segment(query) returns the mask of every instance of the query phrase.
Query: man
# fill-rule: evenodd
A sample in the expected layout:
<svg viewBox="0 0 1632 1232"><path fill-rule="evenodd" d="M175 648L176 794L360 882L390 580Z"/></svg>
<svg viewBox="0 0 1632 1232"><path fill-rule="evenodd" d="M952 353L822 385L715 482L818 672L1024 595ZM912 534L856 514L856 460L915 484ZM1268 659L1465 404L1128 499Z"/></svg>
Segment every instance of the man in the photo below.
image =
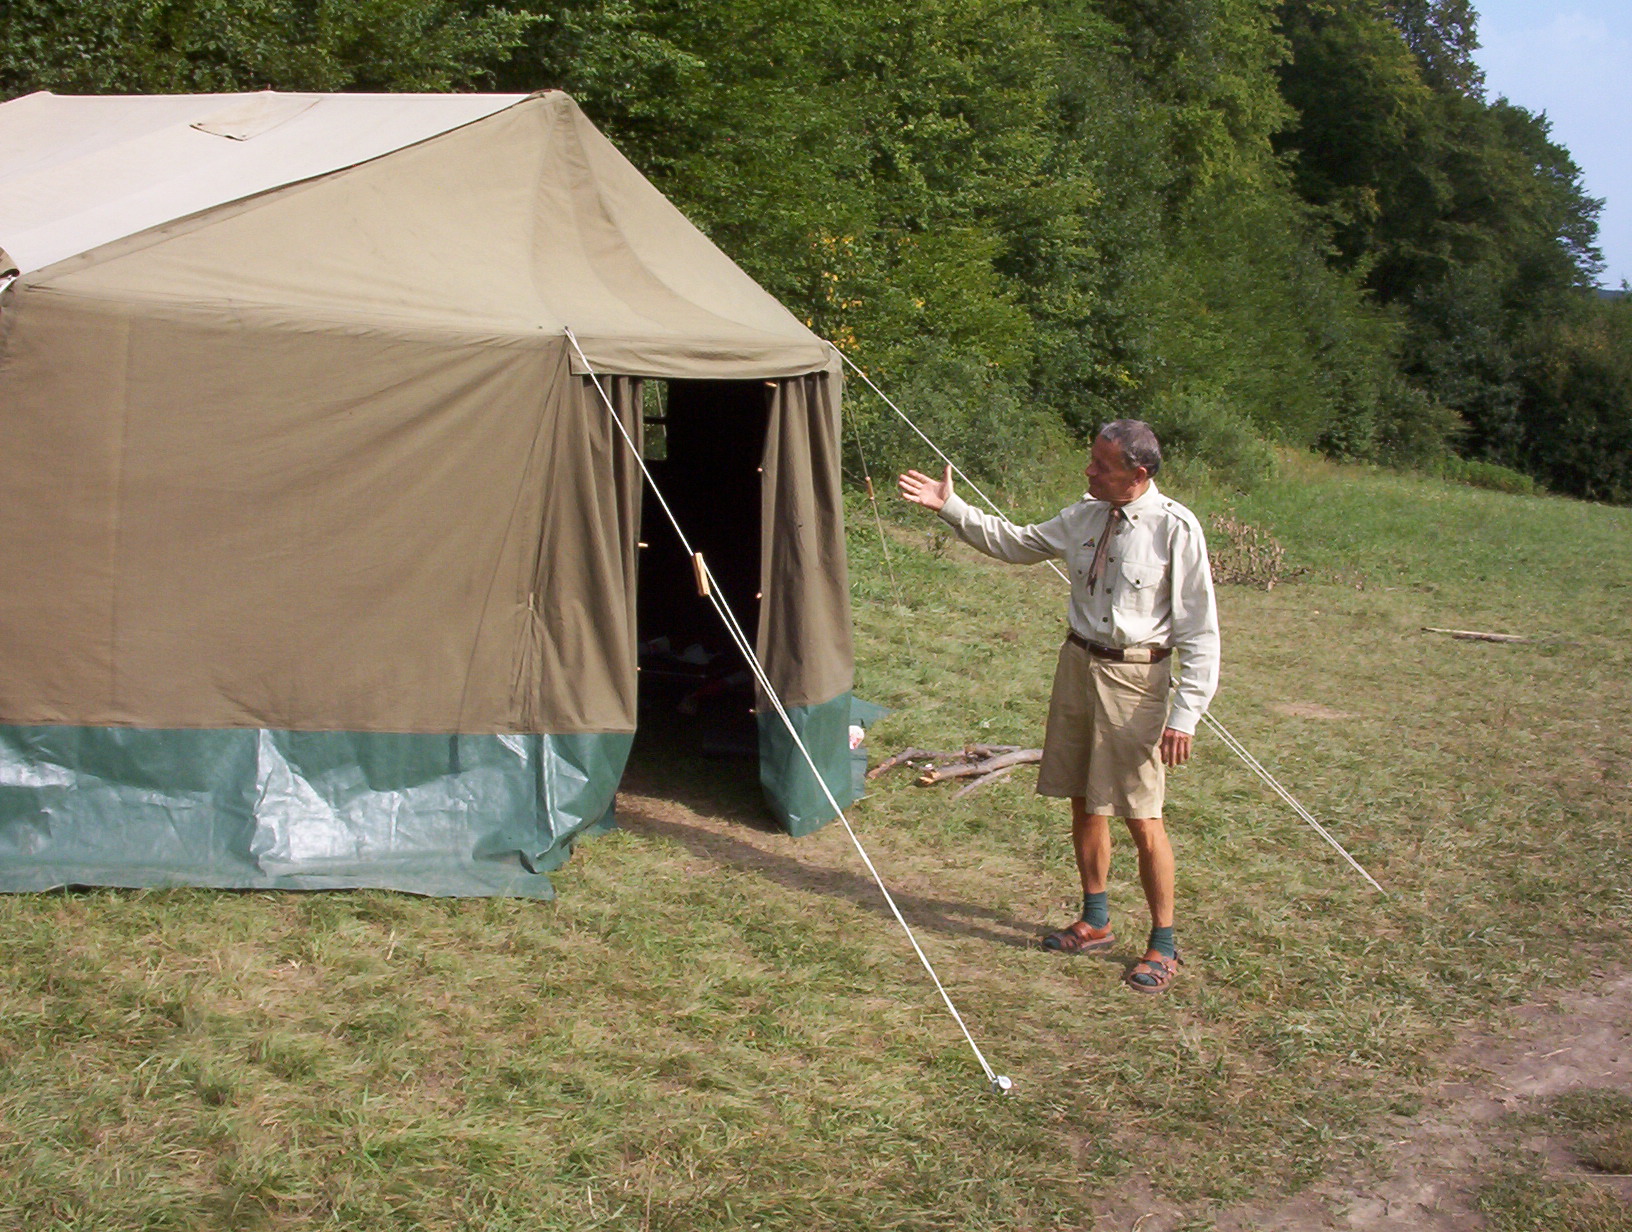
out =
<svg viewBox="0 0 1632 1232"><path fill-rule="evenodd" d="M1022 527L973 509L954 493L950 465L939 481L913 470L898 478L902 497L937 512L966 542L991 556L1016 564L1062 558L1070 575L1069 632L1058 659L1037 792L1071 801L1073 844L1084 896L1082 918L1044 938L1045 947L1069 954L1107 948L1114 942L1107 902L1112 817L1124 817L1138 851L1139 874L1153 922L1146 952L1124 977L1132 989L1152 994L1167 990L1180 966L1174 941L1174 859L1162 818L1166 767L1183 765L1190 757L1193 733L1217 687L1220 632L1203 530L1192 512L1160 493L1153 481L1162 461L1158 440L1148 424L1118 419L1100 430L1086 467L1089 495L1045 523ZM1180 665L1170 707L1173 653Z"/></svg>

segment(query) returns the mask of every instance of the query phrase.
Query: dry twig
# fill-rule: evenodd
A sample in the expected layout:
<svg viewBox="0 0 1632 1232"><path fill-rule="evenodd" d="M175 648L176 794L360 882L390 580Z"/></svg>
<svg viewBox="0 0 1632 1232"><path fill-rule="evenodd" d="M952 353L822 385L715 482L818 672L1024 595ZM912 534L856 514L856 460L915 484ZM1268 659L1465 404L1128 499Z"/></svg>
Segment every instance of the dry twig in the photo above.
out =
<svg viewBox="0 0 1632 1232"><path fill-rule="evenodd" d="M964 765L975 759L984 759L1017 752L1021 746L982 744L969 744L960 751L936 751L917 748L908 748L886 759L866 773L866 778L871 779L897 766L929 763L932 769L939 766Z"/></svg>
<svg viewBox="0 0 1632 1232"><path fill-rule="evenodd" d="M1531 640L1528 636L1432 627L1424 626L1422 631L1447 635L1464 640L1475 640L1502 643L1524 643Z"/></svg>
<svg viewBox="0 0 1632 1232"><path fill-rule="evenodd" d="M949 751L934 751L917 748L907 748L888 758L867 772L866 778L872 779L893 768L918 762L946 762L958 759L962 754Z"/></svg>

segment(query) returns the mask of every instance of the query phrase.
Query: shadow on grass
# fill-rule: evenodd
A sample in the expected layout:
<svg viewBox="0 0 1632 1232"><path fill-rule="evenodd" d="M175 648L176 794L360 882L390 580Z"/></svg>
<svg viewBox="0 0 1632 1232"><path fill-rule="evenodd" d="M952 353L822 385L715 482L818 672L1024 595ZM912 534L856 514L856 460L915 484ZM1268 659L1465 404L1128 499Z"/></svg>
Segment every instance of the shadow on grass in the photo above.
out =
<svg viewBox="0 0 1632 1232"><path fill-rule="evenodd" d="M891 914L874 881L866 873L815 866L769 851L731 835L660 816L633 801L619 799L618 822L624 832L674 841L695 855L717 865L751 872L774 884L793 891L843 900L888 920ZM994 909L950 899L913 894L892 886L891 893L910 926L1022 949L1039 949L1038 940L1048 927L1041 922L1020 920ZM745 821L761 831L773 829L756 816Z"/></svg>
<svg viewBox="0 0 1632 1232"><path fill-rule="evenodd" d="M691 825L635 799L631 795L667 800L689 811L760 834L782 834L765 803L758 780L758 766L752 725L732 726L709 714L682 719L660 698L643 696L641 719L616 806L619 829L630 834L669 840L715 865L748 871L788 890L845 901L888 920L893 918L875 883L864 869L824 868L773 852L711 826ZM1058 924L1015 918L1001 911L957 900L909 893L893 885L888 868L880 869L905 920L914 927L1030 951L1056 961L1064 957L1041 950L1040 938ZM1097 951L1085 956L1126 966L1138 957ZM703 749L739 746L739 756L703 753Z"/></svg>

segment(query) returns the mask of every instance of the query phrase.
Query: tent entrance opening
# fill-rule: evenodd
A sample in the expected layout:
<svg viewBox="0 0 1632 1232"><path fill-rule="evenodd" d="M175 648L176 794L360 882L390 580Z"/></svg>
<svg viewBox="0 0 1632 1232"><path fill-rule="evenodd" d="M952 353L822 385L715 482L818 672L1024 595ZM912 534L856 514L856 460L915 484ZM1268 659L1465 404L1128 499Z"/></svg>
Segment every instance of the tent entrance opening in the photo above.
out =
<svg viewBox="0 0 1632 1232"><path fill-rule="evenodd" d="M647 381L643 383L644 451L648 468L695 550L703 554L721 594L751 643L756 637L761 569L761 468L773 386L764 381ZM637 611L640 656L639 717L632 762L647 767L655 760L698 756L753 759L758 751L754 685L750 669L709 600L698 594L693 565L657 501L648 493L643 501Z"/></svg>

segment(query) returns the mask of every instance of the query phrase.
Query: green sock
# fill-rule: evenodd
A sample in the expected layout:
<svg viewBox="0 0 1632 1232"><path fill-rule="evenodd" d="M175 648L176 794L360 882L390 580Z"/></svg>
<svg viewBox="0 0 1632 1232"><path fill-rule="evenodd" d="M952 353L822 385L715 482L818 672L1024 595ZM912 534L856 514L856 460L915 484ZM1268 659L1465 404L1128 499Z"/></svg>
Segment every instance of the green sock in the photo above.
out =
<svg viewBox="0 0 1632 1232"><path fill-rule="evenodd" d="M1108 891L1095 893L1085 893L1083 897L1082 920L1095 928L1105 927L1109 922L1108 907Z"/></svg>
<svg viewBox="0 0 1632 1232"><path fill-rule="evenodd" d="M1174 928L1170 926L1152 928L1149 937L1148 948L1157 952L1170 959L1177 957L1174 936Z"/></svg>

